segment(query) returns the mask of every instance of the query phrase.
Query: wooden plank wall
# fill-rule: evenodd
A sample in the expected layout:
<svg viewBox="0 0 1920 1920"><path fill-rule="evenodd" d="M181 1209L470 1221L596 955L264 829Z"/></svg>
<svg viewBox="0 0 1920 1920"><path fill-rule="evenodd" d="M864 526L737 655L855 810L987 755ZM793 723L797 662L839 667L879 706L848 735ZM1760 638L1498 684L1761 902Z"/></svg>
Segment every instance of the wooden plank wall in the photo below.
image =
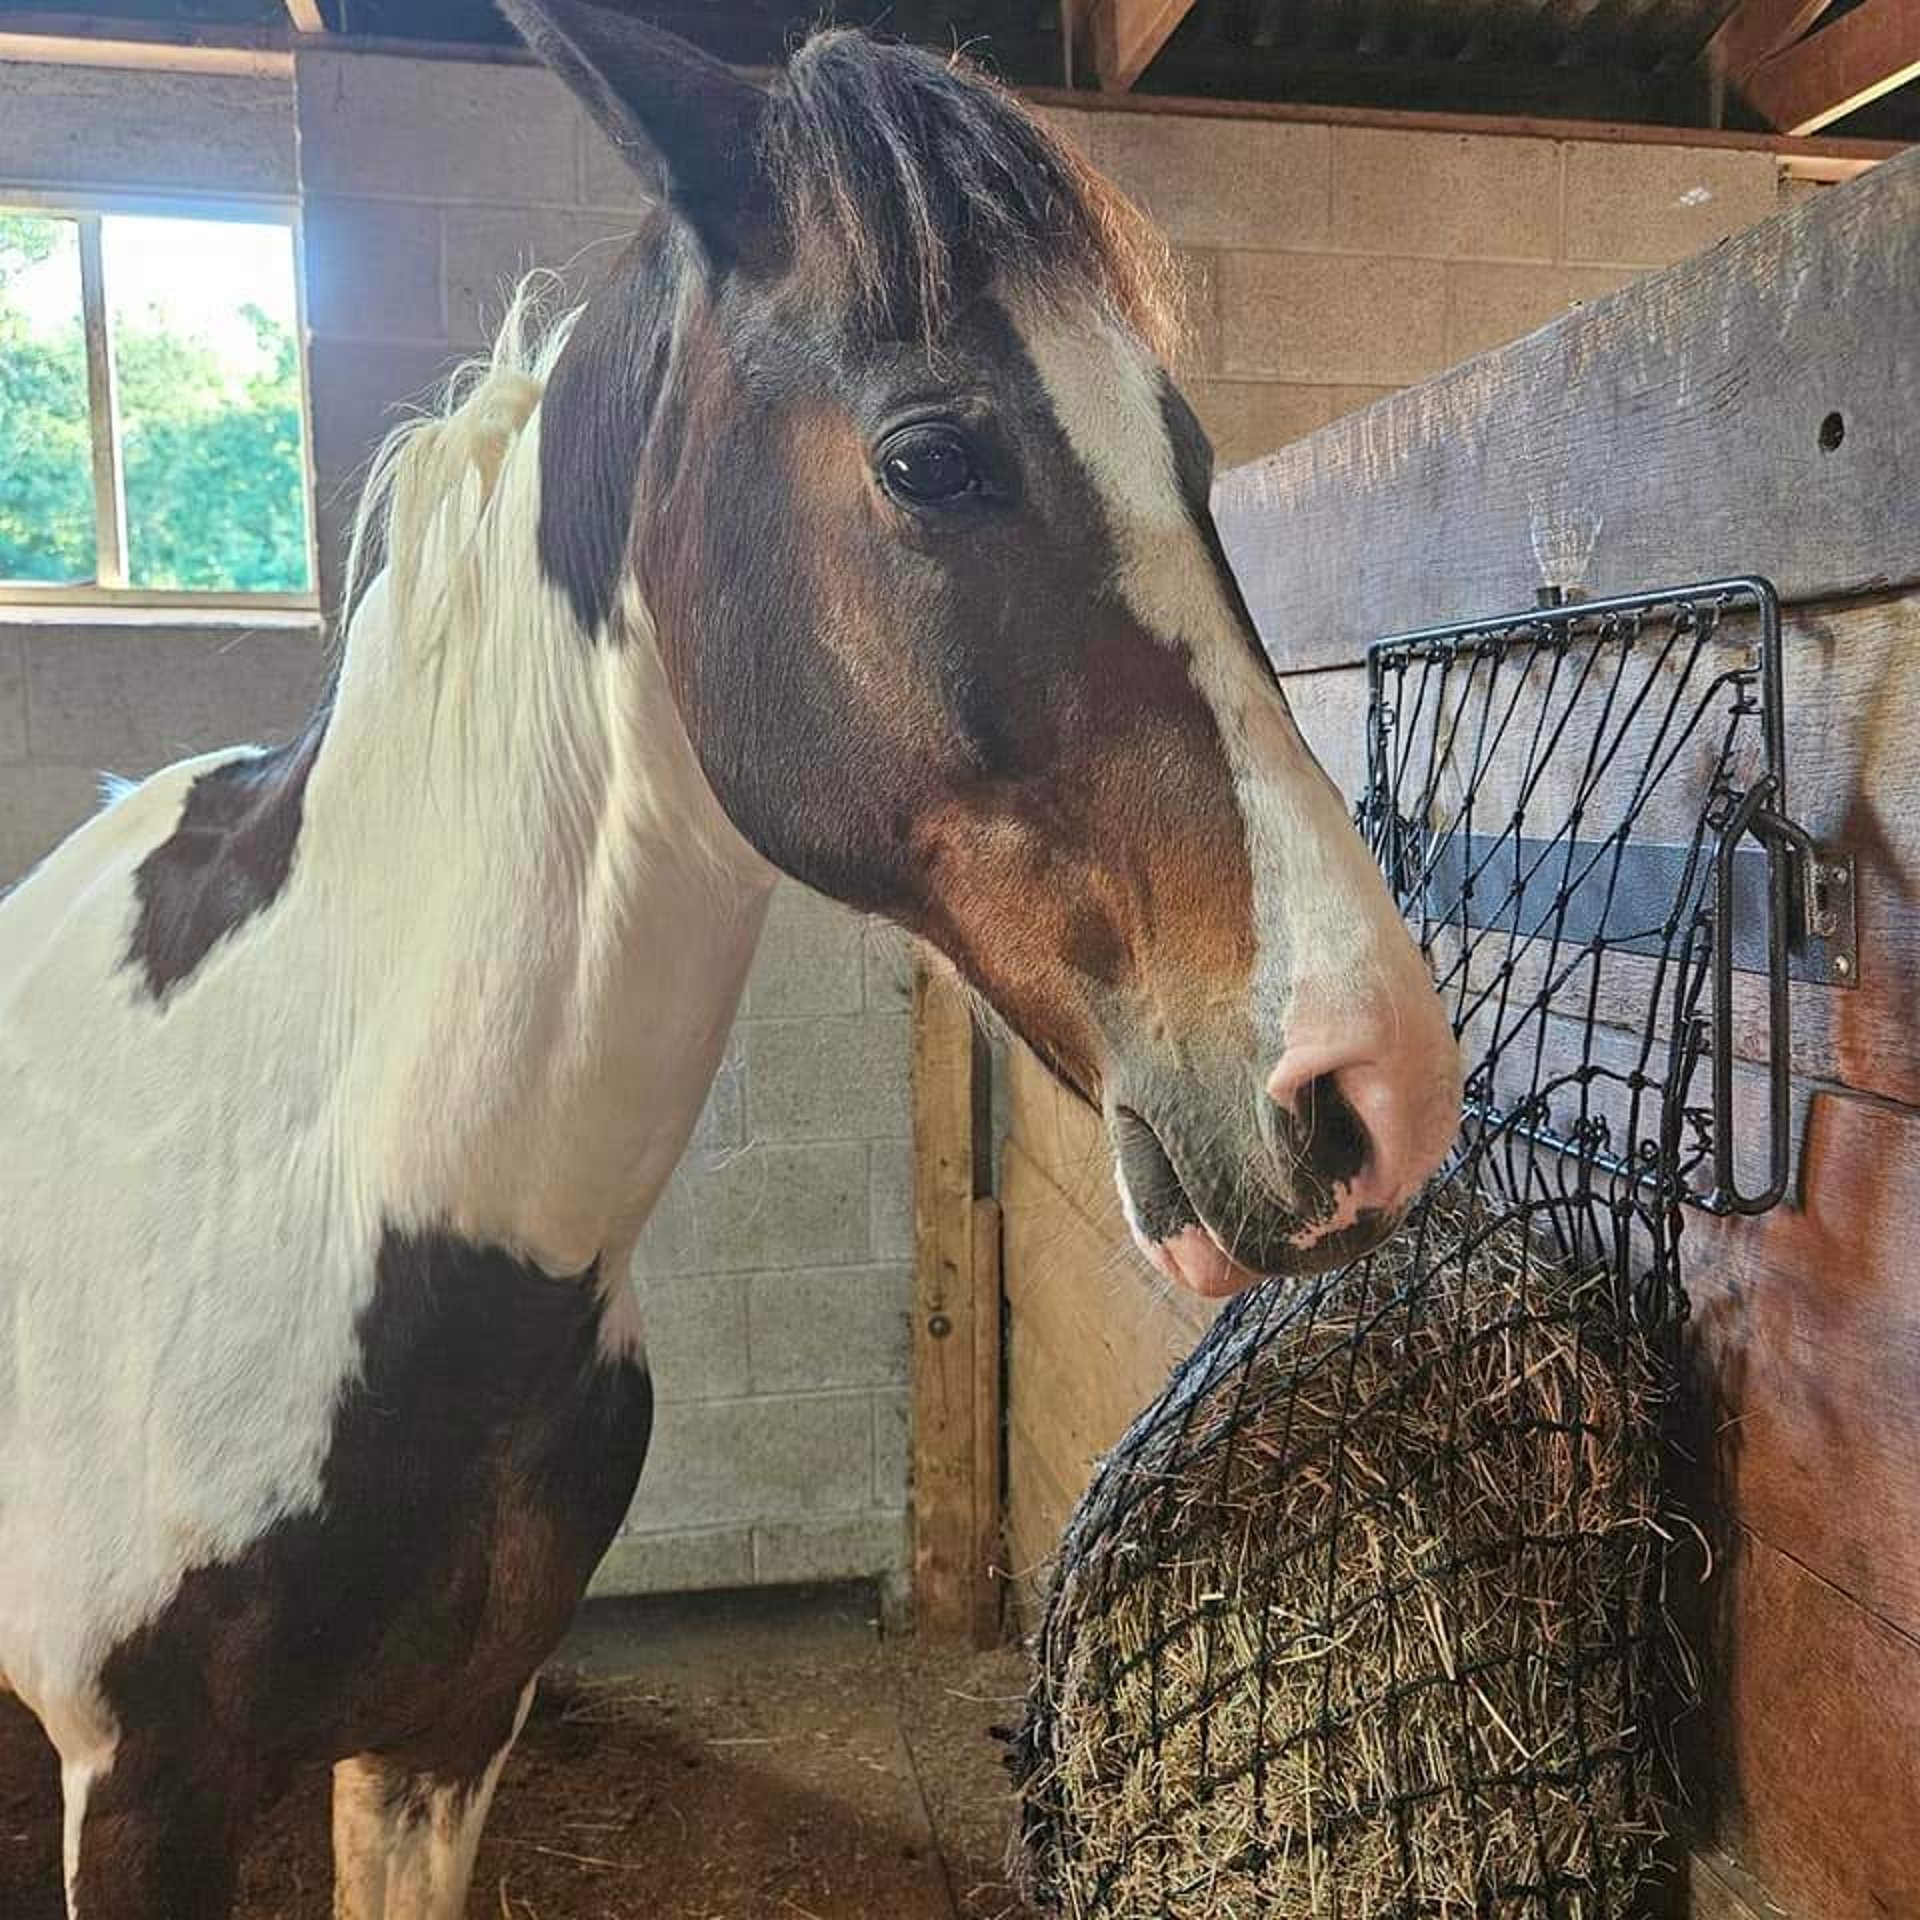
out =
<svg viewBox="0 0 1920 1920"><path fill-rule="evenodd" d="M1591 557L1594 590L1627 591L1751 568L1787 587L1786 682L1792 811L1816 836L1848 846L1859 859L1862 986L1793 989L1796 1179L1787 1203L1759 1221L1689 1220L1683 1249L1692 1300L1686 1409L1699 1478L1686 1489L1713 1559L1684 1574L1674 1595L1704 1663L1702 1704L1686 1729L1697 1848L1682 1893L1693 1920L1920 1920L1920 595L1894 590L1920 570L1914 483L1920 449L1920 153L1657 282L1639 314L1620 302L1602 327L1593 311L1382 406L1225 485L1241 565L1303 730L1349 795L1364 778L1364 641L1383 631L1526 604L1536 572L1527 501L1619 496ZM1010 1533L1017 1566L1041 1563L1089 1467L1204 1324L1126 1252L1097 1123L1030 1062L1019 1062L1006 1187ZM1798 459L1788 442L1841 392L1878 463L1845 471ZM1768 1034L1757 982L1741 980L1737 1034L1743 1056L1762 1059ZM1841 280L1858 296L1828 308L1808 292ZM1794 458L1788 476L1747 471Z"/></svg>

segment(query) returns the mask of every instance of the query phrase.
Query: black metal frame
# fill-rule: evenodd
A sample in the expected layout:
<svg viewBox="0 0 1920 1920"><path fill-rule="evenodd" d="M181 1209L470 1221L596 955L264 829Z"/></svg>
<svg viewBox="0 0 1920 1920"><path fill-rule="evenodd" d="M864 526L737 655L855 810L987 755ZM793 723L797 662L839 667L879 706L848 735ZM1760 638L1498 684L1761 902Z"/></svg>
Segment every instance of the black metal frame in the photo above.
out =
<svg viewBox="0 0 1920 1920"><path fill-rule="evenodd" d="M1392 737L1400 719L1389 685L1425 663L1512 657L1637 641L1652 626L1679 621L1711 637L1740 615L1755 622L1749 665L1723 674L1740 716L1757 720L1758 767L1749 779L1706 796L1708 824L1716 826L1709 893L1697 846L1662 846L1623 838L1610 857L1603 843L1573 845L1592 854L1573 890L1552 890L1562 938L1571 909L1583 906L1587 941L1615 952L1652 952L1671 941L1671 926L1638 933L1616 910L1659 886L1677 858L1684 876L1669 903L1710 941L1710 1017L1675 1006L1676 1024L1689 1027L1685 1067L1666 1095L1679 1105L1701 1054L1712 1060L1712 1108L1689 1110L1709 1144L1711 1185L1698 1184L1643 1147L1637 1163L1481 1097L1469 1103L1472 1121L1509 1130L1539 1147L1584 1155L1598 1169L1655 1189L1676 1181L1676 1198L1712 1213L1762 1213L1783 1198L1791 1178L1792 976L1846 988L1857 983L1851 862L1818 847L1789 814L1779 602L1768 580L1747 576L1589 602L1550 604L1504 616L1413 631L1383 639L1369 649L1369 789L1360 813L1410 915L1431 917L1430 888L1462 871L1443 904L1467 926L1501 925L1472 902L1472 876L1490 863L1472 840L1429 846L1423 823L1406 819L1397 801ZM1735 973L1763 972L1767 981L1768 1154L1764 1184L1744 1189L1735 1151ZM1529 888L1553 881L1540 841L1528 841L1508 824L1489 843L1511 849L1517 882L1501 905L1509 932L1526 937ZM1764 863L1764 879L1741 888L1749 839ZM1604 898L1580 902L1581 887L1603 879ZM1756 935L1749 916L1757 903L1764 919Z"/></svg>

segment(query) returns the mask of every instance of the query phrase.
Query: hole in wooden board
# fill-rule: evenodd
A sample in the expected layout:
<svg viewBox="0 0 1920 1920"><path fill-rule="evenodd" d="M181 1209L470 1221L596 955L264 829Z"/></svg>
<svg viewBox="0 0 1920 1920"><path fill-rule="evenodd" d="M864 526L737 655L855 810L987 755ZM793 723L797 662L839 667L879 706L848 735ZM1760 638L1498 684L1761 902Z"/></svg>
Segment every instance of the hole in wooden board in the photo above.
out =
<svg viewBox="0 0 1920 1920"><path fill-rule="evenodd" d="M1818 436L1820 446L1824 451L1831 452L1837 449L1844 441L1846 429L1844 418L1840 412L1832 411L1825 416L1820 425Z"/></svg>

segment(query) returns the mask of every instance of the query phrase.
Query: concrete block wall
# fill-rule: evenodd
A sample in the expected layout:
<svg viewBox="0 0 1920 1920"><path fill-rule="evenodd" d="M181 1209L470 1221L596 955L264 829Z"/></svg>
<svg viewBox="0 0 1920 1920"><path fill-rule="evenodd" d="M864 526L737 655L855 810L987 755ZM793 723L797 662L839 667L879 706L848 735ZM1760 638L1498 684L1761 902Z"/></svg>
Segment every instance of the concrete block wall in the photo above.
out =
<svg viewBox="0 0 1920 1920"><path fill-rule="evenodd" d="M782 888L701 1132L638 1252L660 1400L655 1451L629 1523L600 1576L607 1590L689 1588L893 1572L908 1560L908 1314L912 1246L905 971L892 939L797 889ZM1760 153L1077 109L1052 116L1169 229L1196 291L1187 386L1227 465L1247 459L1763 216L1780 196L1774 161ZM301 53L288 74L170 76L0 64L0 186L271 195L301 203L324 590L333 597L354 479L398 403L423 396L455 361L483 343L511 282L530 265L562 269L576 289L615 251L644 190L552 79L530 66L319 51ZM9 624L0 611L0 886L90 810L100 767L134 775L187 751L290 729L319 688L324 654L316 629L133 624Z"/></svg>
<svg viewBox="0 0 1920 1920"><path fill-rule="evenodd" d="M346 530L363 467L399 405L426 400L453 367L489 342L513 287L531 268L551 269L576 296L616 257L641 197L639 182L602 152L607 144L548 72L531 66L313 51L296 56L293 94L297 116L316 486L320 515L323 594L337 603Z"/></svg>
<svg viewBox="0 0 1920 1920"><path fill-rule="evenodd" d="M317 622L297 617L235 621L72 612L11 616L0 606L0 889L17 878L95 808L103 772L134 778L184 755L232 742L281 738L309 712L324 680L326 662ZM251 201L291 211L299 193L292 73L287 62L262 61L258 71L186 74L0 60L0 205L54 195L97 196L103 205L129 205L157 195L174 211Z"/></svg>
<svg viewBox="0 0 1920 1920"><path fill-rule="evenodd" d="M1049 116L1159 221L1181 255L1189 278L1191 338L1184 384L1224 467L1240 464L1454 363L1540 327L1570 308L1707 247L1773 212L1786 195L1777 161L1766 152L1263 120L1066 109Z"/></svg>

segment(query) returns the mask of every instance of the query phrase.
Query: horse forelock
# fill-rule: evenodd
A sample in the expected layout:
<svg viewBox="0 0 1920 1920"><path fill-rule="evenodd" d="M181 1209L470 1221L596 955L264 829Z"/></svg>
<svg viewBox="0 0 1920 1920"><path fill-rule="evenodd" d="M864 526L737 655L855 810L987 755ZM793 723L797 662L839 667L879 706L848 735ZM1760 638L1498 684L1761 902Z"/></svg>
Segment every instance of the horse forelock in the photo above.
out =
<svg viewBox="0 0 1920 1920"><path fill-rule="evenodd" d="M962 54L948 58L846 29L816 33L792 57L770 103L762 132L762 160L793 257L802 268L823 262L842 275L856 317L887 335L935 344L947 318L993 286L1071 308L1093 297L1111 306L1157 353L1170 353L1181 330L1179 275L1164 240L1133 204L1014 96Z"/></svg>

